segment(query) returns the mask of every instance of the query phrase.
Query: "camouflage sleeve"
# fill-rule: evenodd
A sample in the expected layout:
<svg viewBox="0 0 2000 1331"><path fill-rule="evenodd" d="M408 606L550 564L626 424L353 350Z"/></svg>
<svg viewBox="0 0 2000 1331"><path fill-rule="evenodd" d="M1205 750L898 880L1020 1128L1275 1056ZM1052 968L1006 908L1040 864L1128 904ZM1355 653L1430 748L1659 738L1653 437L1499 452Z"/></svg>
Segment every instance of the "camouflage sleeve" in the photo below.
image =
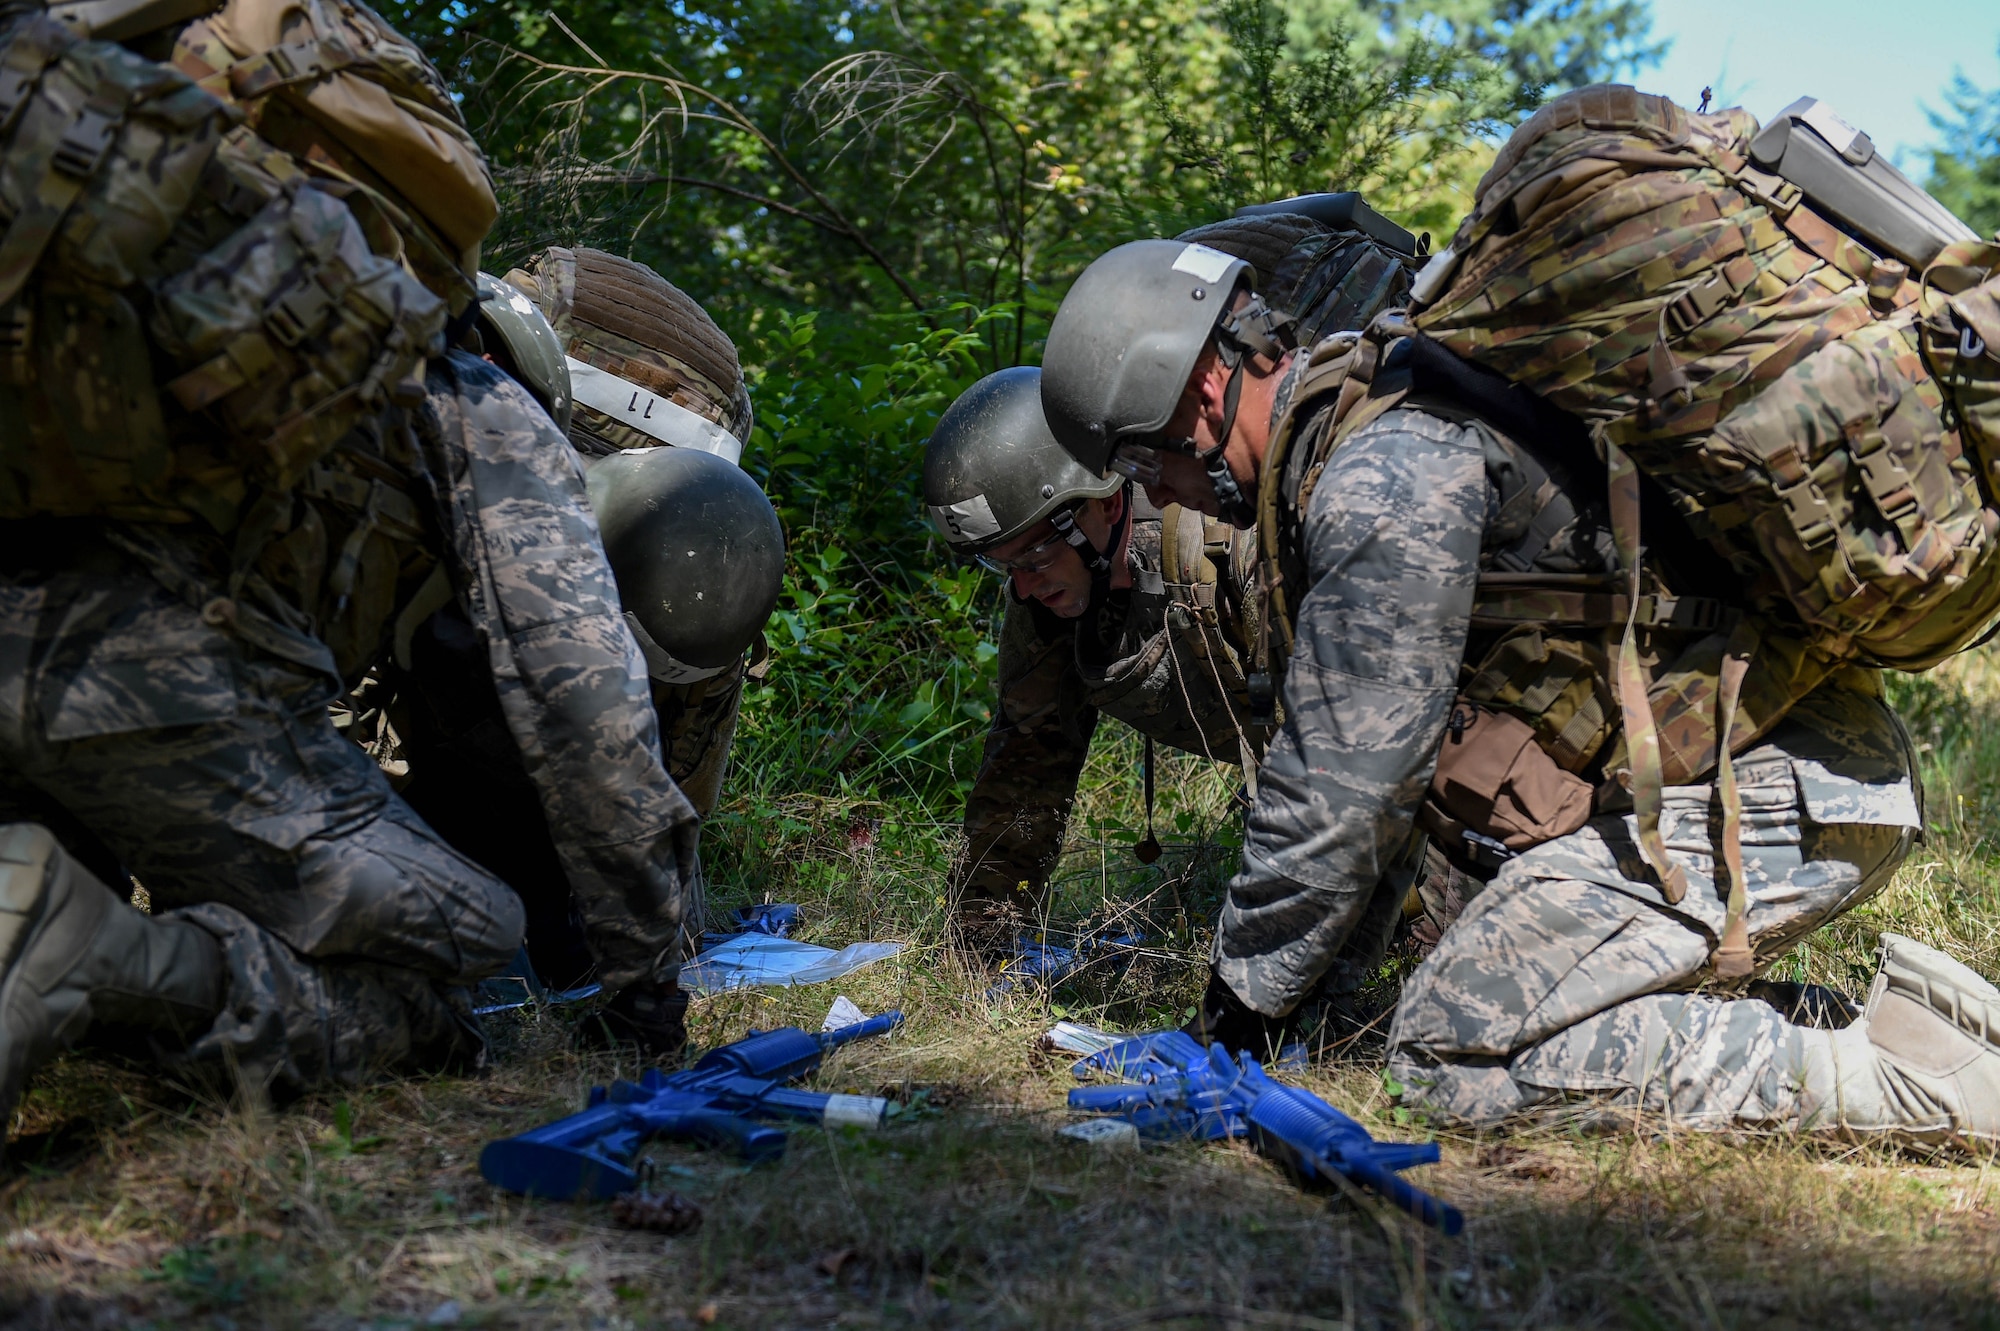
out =
<svg viewBox="0 0 2000 1331"><path fill-rule="evenodd" d="M1026 884L1031 896L1024 909L1037 904L1060 854L1069 813L1097 720L1096 710L1084 702L1075 662L1072 626L1034 608L1009 599L1000 637L998 702L977 775L966 802L964 858L953 868L952 889L959 897L1006 900Z"/></svg>
<svg viewBox="0 0 2000 1331"><path fill-rule="evenodd" d="M1474 430L1405 408L1366 426L1335 453L1315 489L1303 532L1310 588L1302 599L1284 682L1284 720L1260 772L1257 799L1249 816L1241 869L1228 887L1213 956L1219 974L1248 1005L1271 1016L1288 1012L1312 989L1355 927L1384 872L1405 844L1451 707L1466 640L1488 495L1480 438Z"/></svg>
<svg viewBox="0 0 2000 1331"><path fill-rule="evenodd" d="M436 485L447 554L458 596L484 645L503 715L534 783L605 984L615 990L640 980L668 980L681 954L684 923L698 914L697 815L665 770L643 659L625 623L575 455L527 393L489 363L457 351L430 364L427 405L415 414L416 430Z"/></svg>

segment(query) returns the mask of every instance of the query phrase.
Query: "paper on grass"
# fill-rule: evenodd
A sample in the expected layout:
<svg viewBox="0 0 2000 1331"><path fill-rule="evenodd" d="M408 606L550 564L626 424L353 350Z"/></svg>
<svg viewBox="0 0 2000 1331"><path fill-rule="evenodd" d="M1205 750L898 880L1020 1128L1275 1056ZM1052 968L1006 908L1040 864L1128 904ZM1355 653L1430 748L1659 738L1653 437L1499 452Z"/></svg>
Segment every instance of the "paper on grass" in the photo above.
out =
<svg viewBox="0 0 2000 1331"><path fill-rule="evenodd" d="M1090 1055L1132 1038L1130 1034L1111 1032L1064 1020L1059 1022L1045 1034L1045 1040L1055 1049L1083 1055Z"/></svg>
<svg viewBox="0 0 2000 1331"><path fill-rule="evenodd" d="M680 988L704 994L745 987L815 984L838 978L900 952L905 945L899 942L861 942L836 950L784 938L752 933L729 940L698 955L680 970Z"/></svg>
<svg viewBox="0 0 2000 1331"><path fill-rule="evenodd" d="M868 1016L849 998L843 994L837 996L822 1024L822 1031L832 1031L842 1029L866 1020Z"/></svg>

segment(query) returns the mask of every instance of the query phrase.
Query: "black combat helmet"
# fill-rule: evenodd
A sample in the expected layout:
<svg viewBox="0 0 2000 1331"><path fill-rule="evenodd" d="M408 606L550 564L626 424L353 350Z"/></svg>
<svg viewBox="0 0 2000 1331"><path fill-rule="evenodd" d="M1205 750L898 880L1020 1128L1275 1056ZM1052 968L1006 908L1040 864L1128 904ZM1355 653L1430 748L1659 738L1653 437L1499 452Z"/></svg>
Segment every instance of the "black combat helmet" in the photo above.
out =
<svg viewBox="0 0 2000 1331"><path fill-rule="evenodd" d="M647 659L648 673L666 683L688 683L714 675L734 664L755 640L778 601L784 569L784 536L776 513L756 483L737 466L713 454L690 448L665 447L625 451L593 461L586 482L622 604Z"/></svg>
<svg viewBox="0 0 2000 1331"><path fill-rule="evenodd" d="M1085 499L1107 499L1123 488L1123 477L1102 477L1085 470L1057 443L1044 418L1041 396L1041 370L1020 366L986 376L961 395L940 420L926 448L923 476L924 498L930 518L955 552L976 557L1029 531L1046 519L1064 517Z"/></svg>

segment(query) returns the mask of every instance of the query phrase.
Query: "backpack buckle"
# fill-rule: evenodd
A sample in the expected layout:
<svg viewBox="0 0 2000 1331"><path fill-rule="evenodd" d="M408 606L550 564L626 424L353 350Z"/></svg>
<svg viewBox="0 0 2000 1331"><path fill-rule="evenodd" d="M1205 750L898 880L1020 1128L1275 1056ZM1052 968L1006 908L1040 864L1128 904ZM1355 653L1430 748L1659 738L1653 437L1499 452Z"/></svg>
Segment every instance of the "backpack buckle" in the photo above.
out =
<svg viewBox="0 0 2000 1331"><path fill-rule="evenodd" d="M1747 164L1734 180L1737 188L1754 202L1760 205L1781 221L1787 219L1803 198L1803 192L1798 186L1775 173L1765 171Z"/></svg>
<svg viewBox="0 0 2000 1331"><path fill-rule="evenodd" d="M89 105L64 132L52 155L51 164L54 169L79 181L87 180L93 174L115 137L122 117L116 114L109 114L95 105Z"/></svg>
<svg viewBox="0 0 2000 1331"><path fill-rule="evenodd" d="M1832 543L1836 536L1831 513L1824 494L1808 474L1792 486L1778 488L1776 492L1784 504L1788 521L1805 549L1814 551Z"/></svg>
<svg viewBox="0 0 2000 1331"><path fill-rule="evenodd" d="M1466 857L1483 869L1498 869L1507 861L1515 857L1515 853L1501 841L1467 828L1462 833Z"/></svg>
<svg viewBox="0 0 2000 1331"><path fill-rule="evenodd" d="M321 327L334 301L319 283L308 281L277 298L265 312L264 321L274 336L287 347L294 347Z"/></svg>

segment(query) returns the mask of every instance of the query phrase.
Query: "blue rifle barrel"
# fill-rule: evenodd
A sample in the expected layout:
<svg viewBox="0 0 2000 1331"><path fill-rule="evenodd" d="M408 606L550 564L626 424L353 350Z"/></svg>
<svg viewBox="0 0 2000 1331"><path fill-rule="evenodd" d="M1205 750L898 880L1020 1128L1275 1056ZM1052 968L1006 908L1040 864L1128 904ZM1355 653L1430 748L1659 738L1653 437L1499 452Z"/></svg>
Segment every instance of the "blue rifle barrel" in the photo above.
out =
<svg viewBox="0 0 2000 1331"><path fill-rule="evenodd" d="M1310 1092L1270 1080L1247 1056L1245 1082L1253 1097L1244 1116L1257 1145L1304 1177L1341 1175L1372 1190L1413 1217L1452 1236L1463 1228L1462 1212L1406 1182L1397 1171L1414 1165L1436 1163L1441 1156L1436 1144L1378 1143L1360 1123Z"/></svg>
<svg viewBox="0 0 2000 1331"><path fill-rule="evenodd" d="M730 1148L751 1162L780 1157L785 1147L785 1133L686 1097L674 1097L671 1104L599 1102L580 1112L519 1135L487 1144L480 1157L481 1174L491 1183L514 1193L551 1199L608 1198L639 1186L634 1160L644 1139L664 1132Z"/></svg>

